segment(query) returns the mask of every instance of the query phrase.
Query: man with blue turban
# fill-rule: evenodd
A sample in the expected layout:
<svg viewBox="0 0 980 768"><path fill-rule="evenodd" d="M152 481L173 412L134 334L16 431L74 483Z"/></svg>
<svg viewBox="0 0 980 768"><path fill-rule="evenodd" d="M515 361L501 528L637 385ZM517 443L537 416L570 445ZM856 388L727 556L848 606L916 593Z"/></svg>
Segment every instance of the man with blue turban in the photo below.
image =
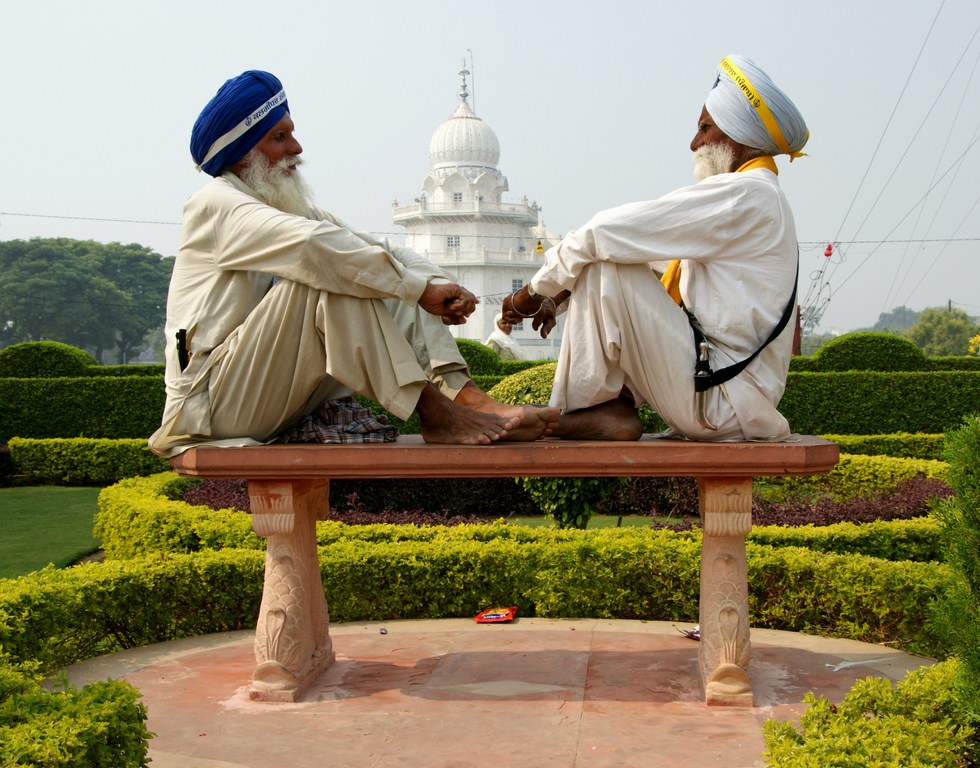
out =
<svg viewBox="0 0 980 768"><path fill-rule="evenodd" d="M494 401L475 385L447 325L465 323L478 299L417 253L356 230L315 205L299 171L301 151L281 81L267 72L249 71L225 82L194 123L190 149L197 168L214 178L185 203L182 230L167 303L166 405L161 426L148 441L153 451L169 458L196 444L248 445L315 434L331 442L393 440L393 430L369 414L359 413L351 395L358 392L404 420L418 412L424 439L430 442L485 444L498 440L534 440L547 434L557 421L558 409L512 406ZM311 429L309 420L324 413L343 421Z"/></svg>
<svg viewBox="0 0 980 768"><path fill-rule="evenodd" d="M774 156L800 157L809 135L801 113L763 70L743 56L731 55L721 61L691 144L697 182L652 201L638 202L603 211L547 252L544 264L525 286L504 301L504 313L514 321L530 317L545 337L554 325L556 310L568 313L550 404L563 409L554 437L597 439L638 439L643 429L636 408L647 402L669 425L668 434L699 440L784 440L790 437L789 424L776 408L784 391L795 327L798 250L793 215L779 184Z"/></svg>

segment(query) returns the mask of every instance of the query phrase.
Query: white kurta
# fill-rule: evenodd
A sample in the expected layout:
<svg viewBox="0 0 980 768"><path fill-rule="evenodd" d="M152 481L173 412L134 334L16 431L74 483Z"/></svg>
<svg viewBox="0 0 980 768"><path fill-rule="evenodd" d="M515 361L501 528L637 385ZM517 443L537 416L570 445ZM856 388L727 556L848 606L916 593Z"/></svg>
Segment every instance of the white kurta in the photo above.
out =
<svg viewBox="0 0 980 768"><path fill-rule="evenodd" d="M241 444L267 442L325 400L360 392L403 419L411 415L423 386L431 380L452 398L468 378L465 362L442 320L416 306L429 280L449 280L447 275L416 253L354 230L320 209L310 210L309 219L280 212L258 200L250 188L232 174L224 173L195 194L185 204L181 240L170 285L167 309L166 405L161 427L149 440L150 448L167 457L198 443ZM191 358L184 372L180 370L175 343L177 329L186 329Z"/></svg>
<svg viewBox="0 0 980 768"><path fill-rule="evenodd" d="M710 361L715 371L749 357L772 332L789 300L796 279L798 252L794 220L776 175L765 168L715 176L652 201L633 203L602 212L546 253L545 263L530 282L536 294L555 295L564 289L572 290L551 402L565 410L577 410L616 398L626 386L640 404L648 402L676 433L698 440L780 440L789 437L789 425L776 408L784 390L795 324L791 323L738 377L708 391L708 418L719 430L708 431L696 420L694 390L695 346L687 315L669 297L658 280L670 259L682 259L681 295L685 306L697 316L711 346Z"/></svg>
<svg viewBox="0 0 980 768"><path fill-rule="evenodd" d="M485 340L484 344L494 350L502 360L524 360L528 359L524 350L518 342L499 328L496 328Z"/></svg>

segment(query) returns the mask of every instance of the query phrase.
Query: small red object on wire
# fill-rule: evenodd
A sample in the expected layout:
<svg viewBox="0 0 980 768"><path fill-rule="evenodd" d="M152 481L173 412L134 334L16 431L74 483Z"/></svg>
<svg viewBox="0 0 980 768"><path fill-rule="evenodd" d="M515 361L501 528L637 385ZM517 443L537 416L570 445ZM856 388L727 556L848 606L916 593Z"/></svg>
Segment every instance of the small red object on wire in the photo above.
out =
<svg viewBox="0 0 980 768"><path fill-rule="evenodd" d="M833 252L833 248L832 244L828 244L825 249L824 256L828 258L832 256Z"/></svg>
<svg viewBox="0 0 980 768"><path fill-rule="evenodd" d="M498 607L487 609L479 613L473 620L478 623L496 623L513 621L517 617L518 609L517 605L508 607Z"/></svg>

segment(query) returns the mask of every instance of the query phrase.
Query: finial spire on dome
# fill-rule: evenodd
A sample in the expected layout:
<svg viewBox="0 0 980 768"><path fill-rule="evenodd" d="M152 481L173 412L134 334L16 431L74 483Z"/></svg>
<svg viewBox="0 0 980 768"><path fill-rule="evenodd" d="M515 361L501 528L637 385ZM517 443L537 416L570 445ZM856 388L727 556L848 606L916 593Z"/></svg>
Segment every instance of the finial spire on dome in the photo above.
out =
<svg viewBox="0 0 980 768"><path fill-rule="evenodd" d="M461 101L466 101L469 95L467 88L466 76L470 74L470 71L466 67L466 61L464 56L461 60L462 68L458 73L462 78L461 88L458 94Z"/></svg>

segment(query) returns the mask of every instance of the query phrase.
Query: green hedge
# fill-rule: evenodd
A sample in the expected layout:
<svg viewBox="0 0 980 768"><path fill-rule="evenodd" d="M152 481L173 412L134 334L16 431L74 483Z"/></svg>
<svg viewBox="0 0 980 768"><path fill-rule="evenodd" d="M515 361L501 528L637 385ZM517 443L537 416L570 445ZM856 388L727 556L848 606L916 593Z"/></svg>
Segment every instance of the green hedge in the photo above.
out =
<svg viewBox="0 0 980 768"><path fill-rule="evenodd" d="M700 534L696 530L680 534L636 528L577 531L490 524L447 528L385 525L349 526L334 522L317 523L317 540L336 565L327 568L332 615L348 620L466 615L485 601L526 600L521 615L590 616L684 620L696 616ZM920 652L940 647L925 625L927 605L948 577L946 566L931 562L894 562L853 552L936 560L935 525L928 521L899 521L865 526L840 525L813 532L814 548L837 554L826 554L786 545L810 544L805 532L755 528L749 539L754 625L837 634L877 642L887 639ZM101 494L98 524L109 557L150 556L167 552L197 552L226 546L262 548L263 542L250 532L249 516L242 512L214 511L164 499L180 487L175 474L122 482ZM486 593L496 569L504 592ZM481 549L494 561L492 567L482 560Z"/></svg>
<svg viewBox="0 0 980 768"><path fill-rule="evenodd" d="M144 439L54 438L17 438L11 438L9 446L15 470L38 481L57 483L108 485L129 478L170 470L170 462L153 455ZM898 433L890 435L819 435L838 444L844 455L879 456L907 459L940 460L943 454L943 435ZM392 480L372 483L368 490L378 490L371 498L361 497L361 502L387 503L392 491L390 487L403 481ZM841 492L848 484L847 476L852 466L851 460L846 460L830 478L831 490ZM409 493L404 509L424 509L423 499ZM522 506L523 494L516 485L508 498L511 504ZM890 488L894 480L889 474L876 478ZM935 472L935 465L914 465L910 465L912 475L924 466ZM468 514L481 503L466 504ZM422 488L419 493L430 494L430 489ZM353 486L349 481L337 481L338 488L346 482ZM439 489L440 496L446 497L445 489ZM438 481L423 481L429 486ZM617 503L625 497L620 492ZM374 495L381 496L380 500L373 500Z"/></svg>
<svg viewBox="0 0 980 768"><path fill-rule="evenodd" d="M97 365L95 358L87 352L73 346L59 342L49 341L19 343L0 349L0 378L71 377L84 376L90 367Z"/></svg>
<svg viewBox="0 0 980 768"><path fill-rule="evenodd" d="M766 765L772 768L811 768L848 767L904 768L916 766L935 768L962 768L971 750L974 730L966 724L968 720L962 700L953 693L958 664L953 660L933 666L921 668L911 672L894 687L886 678L870 677L858 681L838 704L810 693L803 700L808 706L796 722L769 720L764 725Z"/></svg>
<svg viewBox="0 0 980 768"><path fill-rule="evenodd" d="M698 615L700 535L631 528L568 533L551 541L476 540L461 531L429 541L374 542L345 538L320 549L320 564L332 620L345 621L470 617L489 604L517 604L524 616L651 619L694 622ZM156 555L75 567L67 570L46 569L15 580L0 582L0 643L15 661L38 660L47 671L99 654L160 641L254 626L261 596L264 554L257 550L221 550L188 554ZM886 642L915 653L941 657L948 651L927 627L928 603L949 584L949 569L937 563L892 562L856 555L829 555L792 547L778 548L748 543L750 618L754 626L846 637L872 643Z"/></svg>
<svg viewBox="0 0 980 768"><path fill-rule="evenodd" d="M88 368L85 374L91 377L119 377L138 376L163 378L165 371L164 364L146 363L130 363L119 365L96 365Z"/></svg>
<svg viewBox="0 0 980 768"><path fill-rule="evenodd" d="M85 564L60 571L50 567L18 579L0 580L0 645L14 662L39 661L43 672L50 673L78 661L127 648L139 647L167 640L254 627L260 604L264 569L264 552L244 550L224 550L205 554L154 556L132 560Z"/></svg>
<svg viewBox="0 0 980 768"><path fill-rule="evenodd" d="M0 379L0 442L7 442L14 436L39 438L56 437L146 438L159 427L165 396L162 378L143 376L115 377Z"/></svg>
<svg viewBox="0 0 980 768"><path fill-rule="evenodd" d="M890 373L871 372L805 373L788 374L786 390L778 408L794 431L807 434L837 433L867 435L903 432L940 433L958 426L964 418L980 410L980 375L974 372L924 372Z"/></svg>
<svg viewBox="0 0 980 768"><path fill-rule="evenodd" d="M928 369L928 363L922 349L909 340L890 333L870 331L848 333L833 339L822 345L813 355L814 370L826 372L835 371L920 371Z"/></svg>
<svg viewBox="0 0 980 768"><path fill-rule="evenodd" d="M13 665L5 653L0 652L0 764L5 768L16 766L33 766L77 768L137 768L147 765L148 741L153 735L146 728L147 711L136 688L125 682L112 680L90 683L79 689L63 680L52 690L42 686L42 677L32 663Z"/></svg>
<svg viewBox="0 0 980 768"><path fill-rule="evenodd" d="M880 456L888 456L899 458L940 460L944 459L944 434L915 434L902 432L891 434L868 435L824 434L818 436L838 444L841 453Z"/></svg>
<svg viewBox="0 0 980 768"><path fill-rule="evenodd" d="M823 526L754 526L746 539L751 542L779 547L791 546L804 547L814 551L838 554L859 554L892 561L939 562L945 560L945 550L940 538L941 526L932 516L910 520L878 521L867 523L839 523Z"/></svg>
<svg viewBox="0 0 980 768"><path fill-rule="evenodd" d="M55 484L78 485L107 485L127 477L142 476L169 470L170 462L157 456L150 451L146 439L52 438L44 440L13 437L9 444L15 471L31 475L36 480Z"/></svg>
<svg viewBox="0 0 980 768"><path fill-rule="evenodd" d="M779 410L787 417L793 431L809 434L842 434L871 435L903 432L939 434L957 425L980 408L980 370L937 372L842 372L838 373L790 372ZM146 438L158 427L165 400L162 376L134 375L131 365L125 367L131 375L43 379L0 378L0 443L15 437L75 437ZM504 378L502 373L474 375L474 381L485 390L497 392L512 389L512 381L542 380L525 402L547 402L555 363L544 363ZM405 423L386 413L391 423L407 434L419 433L417 415ZM644 418L647 431L662 429L660 418L651 413ZM364 399L381 414L384 410Z"/></svg>
<svg viewBox="0 0 980 768"><path fill-rule="evenodd" d="M897 458L889 456L876 456L841 454L838 462L829 473L809 476L777 476L756 478L753 491L771 499L776 500L805 496L829 495L838 501L890 492L903 480L910 479L920 475L945 481L949 470L948 463L938 460Z"/></svg>

